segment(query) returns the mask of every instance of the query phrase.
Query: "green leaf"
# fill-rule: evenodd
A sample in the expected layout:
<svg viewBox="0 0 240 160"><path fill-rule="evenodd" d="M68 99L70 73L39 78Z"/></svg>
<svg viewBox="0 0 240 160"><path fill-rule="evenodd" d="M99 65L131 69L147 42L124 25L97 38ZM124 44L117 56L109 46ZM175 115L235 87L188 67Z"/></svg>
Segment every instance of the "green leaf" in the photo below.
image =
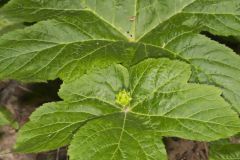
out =
<svg viewBox="0 0 240 160"><path fill-rule="evenodd" d="M0 126L7 125L11 123L10 121L10 117L8 116L10 116L9 112L7 112L2 106L0 109Z"/></svg>
<svg viewBox="0 0 240 160"><path fill-rule="evenodd" d="M0 36L10 31L21 28L24 28L24 25L22 23L18 23L12 22L6 19L1 16L0 17Z"/></svg>
<svg viewBox="0 0 240 160"><path fill-rule="evenodd" d="M240 124L237 114L231 110L231 106L220 97L221 91L215 87L204 85L187 83L191 73L190 65L183 62L166 59L148 59L127 69L121 65L115 65L86 74L75 80L62 85L59 95L65 101L61 102L47 104L32 114L30 121L21 130L18 138L16 150L20 152L38 152L57 148L65 145L70 144L70 148L69 153L71 160L90 159L96 159L96 157L103 159L134 159L139 158L148 160L157 159L166 159L166 154L161 140L161 136L175 136L195 140L201 140L210 141L230 136L240 131ZM123 93L124 90L129 93L131 100L128 106L117 103L119 93Z"/></svg>
<svg viewBox="0 0 240 160"><path fill-rule="evenodd" d="M89 17L89 21L93 22L90 27L84 24L80 19L82 17L71 16L73 17L66 17L66 19L45 21L24 30L20 30L4 35L0 41L0 62L0 78L18 79L28 81L45 81L49 79L53 79L60 77L64 80L68 81L74 79L97 66L104 67L114 63L120 63L129 64L140 60L148 56L156 57L162 55L169 55L169 52L162 49L143 44L129 43L122 40L113 40L122 38L119 33L104 25L102 26L93 16L93 20ZM89 31L78 32L82 30L86 29ZM77 27L83 27L82 29Z"/></svg>
<svg viewBox="0 0 240 160"><path fill-rule="evenodd" d="M64 99L64 102L59 102L46 104L33 113L30 118L30 122L25 125L20 131L20 135L17 141L17 151L22 152L35 152L51 150L70 143L72 137L77 130L88 121L94 118L112 113L119 111L119 107L114 103L115 98L115 94L111 92L111 88L109 88L111 82L104 84L99 83L106 80L103 76L109 75L112 79L113 86L118 81L118 85L114 86L115 90L117 91L124 86L121 85L127 85L128 82L123 81L123 77L126 76L126 70L120 67L118 71L116 67L116 72L113 70L106 70L98 74L88 76L84 76L81 80L82 84L75 84L78 86L70 87L63 87L60 91L59 95ZM91 88L86 86L87 83ZM80 86L81 90L78 90ZM90 82L89 78L92 79ZM92 80L97 80L96 82Z"/></svg>
<svg viewBox="0 0 240 160"><path fill-rule="evenodd" d="M16 147L18 151L22 151L27 150L27 152L46 151L58 148L59 146L63 146L69 143L74 131L76 130L94 116L94 113L86 113L80 109L83 107L72 104L67 104L59 102L60 103L52 103L44 105L34 113L31 117L31 121L22 127L19 133L21 136L18 138Z"/></svg>
<svg viewBox="0 0 240 160"><path fill-rule="evenodd" d="M115 28L128 37L127 30L131 33L133 38L139 39L145 35L153 35L151 32L153 29L157 31L162 23L175 16L177 17L177 23L174 24L184 23L184 25L189 26L199 27L214 33L222 35L233 35L239 34L240 25L238 20L240 15L239 6L239 0L183 0L179 1L171 0L159 0L145 1L127 0L119 1L105 0L100 3L96 0L74 0L70 3L64 0L56 1L49 1L47 0L37 1L17 0L13 0L1 10L2 14L8 17L22 21L37 21L49 18L53 18L70 13L78 14L91 12L98 16L101 19Z"/></svg>
<svg viewBox="0 0 240 160"><path fill-rule="evenodd" d="M231 35L239 35L240 26L239 17L239 8L240 2L237 0L184 0L180 1L170 0L135 1L135 0L121 1L105 0L100 3L96 0L75 0L70 3L64 0L56 1L41 0L43 1L12 0L2 8L0 12L6 17L21 21L36 21L45 20L51 18L50 20L40 22L33 26L28 28L10 33L0 38L0 79L15 79L27 81L44 81L57 78L59 77L65 81L73 80L85 73L99 67L105 67L115 63L121 63L127 66L137 63L145 58L154 57L164 57L180 59L192 65L192 69L194 73L191 78L193 82L213 84L223 89L223 97L240 113L240 104L239 97L240 85L239 70L240 58L231 50L205 37L197 34L202 31L208 31L214 34L222 35L226 36Z"/></svg>
<svg viewBox="0 0 240 160"><path fill-rule="evenodd" d="M240 144L233 144L226 140L221 140L210 144L210 160L236 160L240 159Z"/></svg>
<svg viewBox="0 0 240 160"><path fill-rule="evenodd" d="M3 14L11 18L18 19L25 21L36 21L56 17L70 13L78 14L91 12L98 16L101 19L126 36L130 38L136 38L149 31L161 22L167 19L183 9L186 6L194 0L184 0L180 2L173 0L163 0L143 1L127 0L117 1L105 0L100 3L99 1L95 0L74 0L70 3L66 1L62 0L58 1L49 1L45 0L41 1L30 1L14 0L4 7L2 11ZM129 31L132 35L132 37L126 32Z"/></svg>
<svg viewBox="0 0 240 160"><path fill-rule="evenodd" d="M237 111L240 112L240 102L239 100L240 96L239 91L240 93L240 78L239 80L240 74L240 57L236 54L230 49L215 42L204 36L196 34L188 33L176 37L170 41L166 45L165 43L165 48L173 52L178 56L187 61L192 67L192 72L193 72L191 80L193 82L212 84L219 87L223 89L223 96L230 104L234 106Z"/></svg>
<svg viewBox="0 0 240 160"><path fill-rule="evenodd" d="M129 160L133 159L154 160L167 160L165 148L162 142L161 137L157 132L148 131L146 127L140 124L138 124L139 120L129 114L125 113L118 113L115 115L113 115L96 120L92 121L88 124L80 129L75 135L69 150L70 160L79 160L84 159L89 160L98 159L107 160L111 159L114 160L125 159Z"/></svg>
<svg viewBox="0 0 240 160"><path fill-rule="evenodd" d="M4 108L0 106L0 127L6 125L10 125L12 122L13 121L11 117L11 113L9 111Z"/></svg>
<svg viewBox="0 0 240 160"><path fill-rule="evenodd" d="M7 26L11 24L11 22L7 21L9 20L2 18L4 17L0 17L0 30L1 30Z"/></svg>
<svg viewBox="0 0 240 160"><path fill-rule="evenodd" d="M161 39L160 35L164 34L169 36L164 38L172 39L176 36L194 31L195 32L206 31L210 32L214 34L225 36L234 35L239 35L240 25L239 21L240 15L239 6L240 2L237 0L193 0L190 4L185 7L179 12L178 12L171 17L164 21L158 25L152 30L143 36L139 41L149 41L153 40L156 44L159 42L155 41L157 37Z"/></svg>

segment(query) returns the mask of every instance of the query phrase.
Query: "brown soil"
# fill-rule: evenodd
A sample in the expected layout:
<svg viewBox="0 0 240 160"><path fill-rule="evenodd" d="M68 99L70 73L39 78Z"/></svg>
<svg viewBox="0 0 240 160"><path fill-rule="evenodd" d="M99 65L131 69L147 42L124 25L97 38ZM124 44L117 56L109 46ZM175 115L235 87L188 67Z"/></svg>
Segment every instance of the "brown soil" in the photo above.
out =
<svg viewBox="0 0 240 160"><path fill-rule="evenodd" d="M186 140L177 138L165 138L164 141L166 145L167 153L168 151L169 160L208 160L208 144L203 142L199 142Z"/></svg>
<svg viewBox="0 0 240 160"><path fill-rule="evenodd" d="M10 81L0 82L0 105L6 106L13 114L15 119L22 125L27 121L29 116L37 107L46 102L59 100L57 93L59 86L62 82L58 81L53 81L46 84L31 84L25 85L18 83L14 81ZM48 152L39 154L18 154L13 152L13 148L16 138L17 130L7 126L0 129L0 160L67 160L66 148L62 148L55 151ZM184 140L177 138L165 138L164 140L168 154L170 160L208 160L208 147L206 143L197 142Z"/></svg>

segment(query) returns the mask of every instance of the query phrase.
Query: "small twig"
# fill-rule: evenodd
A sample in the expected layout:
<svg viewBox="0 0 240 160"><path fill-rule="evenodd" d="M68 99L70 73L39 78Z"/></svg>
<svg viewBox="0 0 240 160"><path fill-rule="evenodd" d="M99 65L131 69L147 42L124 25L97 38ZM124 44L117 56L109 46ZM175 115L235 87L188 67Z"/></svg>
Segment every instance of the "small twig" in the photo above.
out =
<svg viewBox="0 0 240 160"><path fill-rule="evenodd" d="M57 149L56 160L59 160L59 156L60 148Z"/></svg>
<svg viewBox="0 0 240 160"><path fill-rule="evenodd" d="M207 158L209 157L209 148L207 143L205 142L204 141L204 146Z"/></svg>
<svg viewBox="0 0 240 160"><path fill-rule="evenodd" d="M22 85L18 85L17 87L22 90L30 93L33 93L33 91Z"/></svg>

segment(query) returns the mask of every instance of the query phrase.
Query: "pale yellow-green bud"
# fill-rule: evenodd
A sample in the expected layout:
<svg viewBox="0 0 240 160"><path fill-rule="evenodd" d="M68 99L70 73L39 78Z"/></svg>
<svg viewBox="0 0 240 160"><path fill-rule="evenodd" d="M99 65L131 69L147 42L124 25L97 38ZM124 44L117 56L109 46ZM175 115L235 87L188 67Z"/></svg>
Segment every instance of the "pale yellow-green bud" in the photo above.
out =
<svg viewBox="0 0 240 160"><path fill-rule="evenodd" d="M116 96L116 103L124 107L128 106L130 103L130 102L132 99L130 95L130 93L125 90L123 90L119 92Z"/></svg>

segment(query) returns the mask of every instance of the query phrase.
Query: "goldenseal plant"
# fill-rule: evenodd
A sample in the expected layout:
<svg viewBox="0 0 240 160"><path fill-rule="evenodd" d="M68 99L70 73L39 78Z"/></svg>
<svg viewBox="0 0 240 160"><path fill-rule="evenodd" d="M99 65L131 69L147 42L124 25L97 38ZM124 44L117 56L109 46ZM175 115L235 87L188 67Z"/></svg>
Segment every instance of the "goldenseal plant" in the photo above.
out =
<svg viewBox="0 0 240 160"><path fill-rule="evenodd" d="M31 115L30 120L21 129L17 137L16 151L25 153L46 151L69 145L68 153L71 160L166 160L167 156L162 140L163 136L173 136L192 140L211 141L229 137L240 132L239 114L240 110L240 57L229 48L201 34L203 30L217 36L240 36L240 0L123 0L119 1L113 0L12 0L0 10L0 14L5 18L17 23L26 22L36 22L34 25L6 33L0 39L0 79L14 79L25 82L42 82L59 78L63 81L59 94L63 101L47 103L40 107Z"/></svg>

